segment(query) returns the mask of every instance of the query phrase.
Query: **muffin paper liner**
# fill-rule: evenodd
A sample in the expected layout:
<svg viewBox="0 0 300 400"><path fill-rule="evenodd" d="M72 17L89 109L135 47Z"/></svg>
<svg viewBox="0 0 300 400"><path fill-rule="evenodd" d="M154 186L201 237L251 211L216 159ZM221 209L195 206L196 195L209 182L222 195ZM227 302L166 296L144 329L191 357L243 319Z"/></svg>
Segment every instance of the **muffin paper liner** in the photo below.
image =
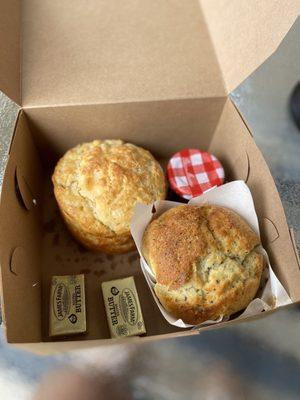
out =
<svg viewBox="0 0 300 400"><path fill-rule="evenodd" d="M161 304L154 291L154 287L156 282L154 274L142 255L142 239L145 229L151 221L169 209L184 204L182 203L167 201L158 201L150 205L138 204L137 203L131 223L131 233L140 255L140 265L155 301L165 319L172 325L181 328L191 328L196 329L201 327L227 321L222 315L215 321L208 320L198 325L192 325L184 323L181 319L177 319L167 312ZM244 218L256 233L260 235L258 221L251 193L244 181L239 180L231 182L215 188L211 189L200 196L190 200L188 204L193 205L211 204L226 207L234 211ZM267 253L261 245L258 250L263 255L266 267L262 278L262 282L256 298L252 300L244 311L238 316L232 319L236 320L256 316L264 312L292 303L291 299L271 268Z"/></svg>

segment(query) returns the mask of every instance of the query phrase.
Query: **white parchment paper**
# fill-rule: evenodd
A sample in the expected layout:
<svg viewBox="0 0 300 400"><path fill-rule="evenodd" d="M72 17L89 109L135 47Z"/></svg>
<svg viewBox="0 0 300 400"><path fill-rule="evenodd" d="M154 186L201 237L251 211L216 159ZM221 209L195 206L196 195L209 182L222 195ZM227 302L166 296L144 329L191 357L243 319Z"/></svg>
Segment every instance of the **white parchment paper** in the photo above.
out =
<svg viewBox="0 0 300 400"><path fill-rule="evenodd" d="M158 307L166 320L172 325L182 328L191 328L196 326L187 324L180 319L174 318L171 314L166 311L159 301L154 291L154 287L156 282L155 277L151 269L147 264L141 252L142 244L142 237L147 226L153 218L157 217L169 209L183 204L181 203L166 201L158 201L151 205L137 204L134 213L131 223L131 233L135 242L140 255L140 262L143 273ZM234 181L210 190L198 197L191 199L188 204L195 205L199 205L207 203L226 207L233 210L245 219L256 233L259 235L259 225L251 193L247 185L242 181ZM292 303L286 291L277 278L271 267L267 253L261 246L259 250L263 255L266 265L264 276L262 280L263 284L257 295L258 297L254 299L237 319L258 315L262 312ZM205 321L196 327L218 323L225 320L221 315L217 321Z"/></svg>

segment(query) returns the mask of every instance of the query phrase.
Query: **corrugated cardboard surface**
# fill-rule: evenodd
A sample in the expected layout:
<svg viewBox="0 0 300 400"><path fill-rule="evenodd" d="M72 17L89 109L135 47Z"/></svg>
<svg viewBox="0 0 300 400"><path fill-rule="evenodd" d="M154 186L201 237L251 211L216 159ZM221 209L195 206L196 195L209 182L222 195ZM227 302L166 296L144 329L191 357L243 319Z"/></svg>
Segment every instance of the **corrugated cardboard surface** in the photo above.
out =
<svg viewBox="0 0 300 400"><path fill-rule="evenodd" d="M7 322L6 327L7 338L14 337L17 342L24 336L34 341L41 341L41 267L40 263L41 255L41 234L42 230L41 219L41 203L40 188L42 184L42 171L39 159L23 114L19 116L16 129L13 150L10 154L1 194L0 211L0 226L1 230L0 241L0 255L4 317ZM25 205L21 194L16 185L16 172L18 168L19 176L24 178L32 196L37 201L37 206L28 210Z"/></svg>
<svg viewBox="0 0 300 400"><path fill-rule="evenodd" d="M20 45L20 28L21 30L20 13L21 5L20 0L0 0L0 90L2 91L13 100L20 104L21 100L20 95L20 52L21 54Z"/></svg>
<svg viewBox="0 0 300 400"><path fill-rule="evenodd" d="M274 51L300 12L300 0L253 1L241 0L191 0L153 1L89 0L84 2L68 0L25 0L0 0L0 88L14 100L26 107L37 106L104 103L143 100L156 100L224 96L236 87Z"/></svg>
<svg viewBox="0 0 300 400"><path fill-rule="evenodd" d="M31 108L26 110L36 142L45 153L52 152L52 156L60 156L70 147L94 137L108 137L116 139L120 138L149 148L159 158L165 157L178 149L184 142L186 146L191 146L197 143L201 147L206 148L218 122L226 99L222 98L179 100L90 105L80 106L54 107ZM162 143L167 143L167 146L162 146Z"/></svg>
<svg viewBox="0 0 300 400"><path fill-rule="evenodd" d="M104 103L141 100L149 100L220 96L225 95L221 74L202 15L198 1L194 0L183 1L179 0L166 1L150 0L139 1L133 0L90 0L86 1L60 0L26 0L23 5L22 103L24 106L82 104Z"/></svg>
<svg viewBox="0 0 300 400"><path fill-rule="evenodd" d="M300 14L300 0L200 0L201 7L206 21L226 86L228 93L232 91L274 52L287 32Z"/></svg>

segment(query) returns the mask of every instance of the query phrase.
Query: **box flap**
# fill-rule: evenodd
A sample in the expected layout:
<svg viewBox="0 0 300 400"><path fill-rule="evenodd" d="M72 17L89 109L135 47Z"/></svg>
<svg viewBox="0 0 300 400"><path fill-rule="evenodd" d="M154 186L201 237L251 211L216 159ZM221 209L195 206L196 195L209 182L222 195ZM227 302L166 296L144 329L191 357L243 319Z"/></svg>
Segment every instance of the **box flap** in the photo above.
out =
<svg viewBox="0 0 300 400"><path fill-rule="evenodd" d="M123 1L91 0L84 2L49 0L28 0L22 3L22 28L20 28L20 0L0 0L0 89L17 102L27 107L38 106L105 103L114 102L213 97L223 97L235 88L274 51L300 12L300 0L290 0L287 7L285 0L268 1L220 0L158 1L144 0L140 2L133 0ZM22 49L20 52L20 33L22 29ZM22 83L20 84L20 64L22 64Z"/></svg>
<svg viewBox="0 0 300 400"><path fill-rule="evenodd" d="M21 5L20 0L0 0L0 90L13 100L20 104L20 11Z"/></svg>
<svg viewBox="0 0 300 400"><path fill-rule="evenodd" d="M274 52L300 13L300 0L294 0L287 1L283 0L270 1L252 0L200 0L201 7L212 39L228 93L233 90L258 67Z"/></svg>
<svg viewBox="0 0 300 400"><path fill-rule="evenodd" d="M52 105L86 104L210 97L226 97L223 80L198 0L183 1L179 0L166 1L106 0L73 1L69 0L27 0L23 3L22 52L22 102L25 107Z"/></svg>

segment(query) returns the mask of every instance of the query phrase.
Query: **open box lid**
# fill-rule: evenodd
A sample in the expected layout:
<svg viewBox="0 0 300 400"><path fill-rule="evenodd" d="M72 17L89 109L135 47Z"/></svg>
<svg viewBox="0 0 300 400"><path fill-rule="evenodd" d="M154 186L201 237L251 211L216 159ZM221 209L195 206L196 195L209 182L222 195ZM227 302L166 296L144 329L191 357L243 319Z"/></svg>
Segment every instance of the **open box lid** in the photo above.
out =
<svg viewBox="0 0 300 400"><path fill-rule="evenodd" d="M0 90L17 103L21 104L20 85L21 80L20 71L20 30L21 26L20 13L20 0L0 0Z"/></svg>
<svg viewBox="0 0 300 400"><path fill-rule="evenodd" d="M233 90L275 50L299 14L300 0L289 1L288 8L285 1L233 0L193 0L153 1L89 0L84 2L67 0L63 1L57 0L0 0L0 89L23 107L56 106L70 104L87 104L188 98L223 97Z"/></svg>

